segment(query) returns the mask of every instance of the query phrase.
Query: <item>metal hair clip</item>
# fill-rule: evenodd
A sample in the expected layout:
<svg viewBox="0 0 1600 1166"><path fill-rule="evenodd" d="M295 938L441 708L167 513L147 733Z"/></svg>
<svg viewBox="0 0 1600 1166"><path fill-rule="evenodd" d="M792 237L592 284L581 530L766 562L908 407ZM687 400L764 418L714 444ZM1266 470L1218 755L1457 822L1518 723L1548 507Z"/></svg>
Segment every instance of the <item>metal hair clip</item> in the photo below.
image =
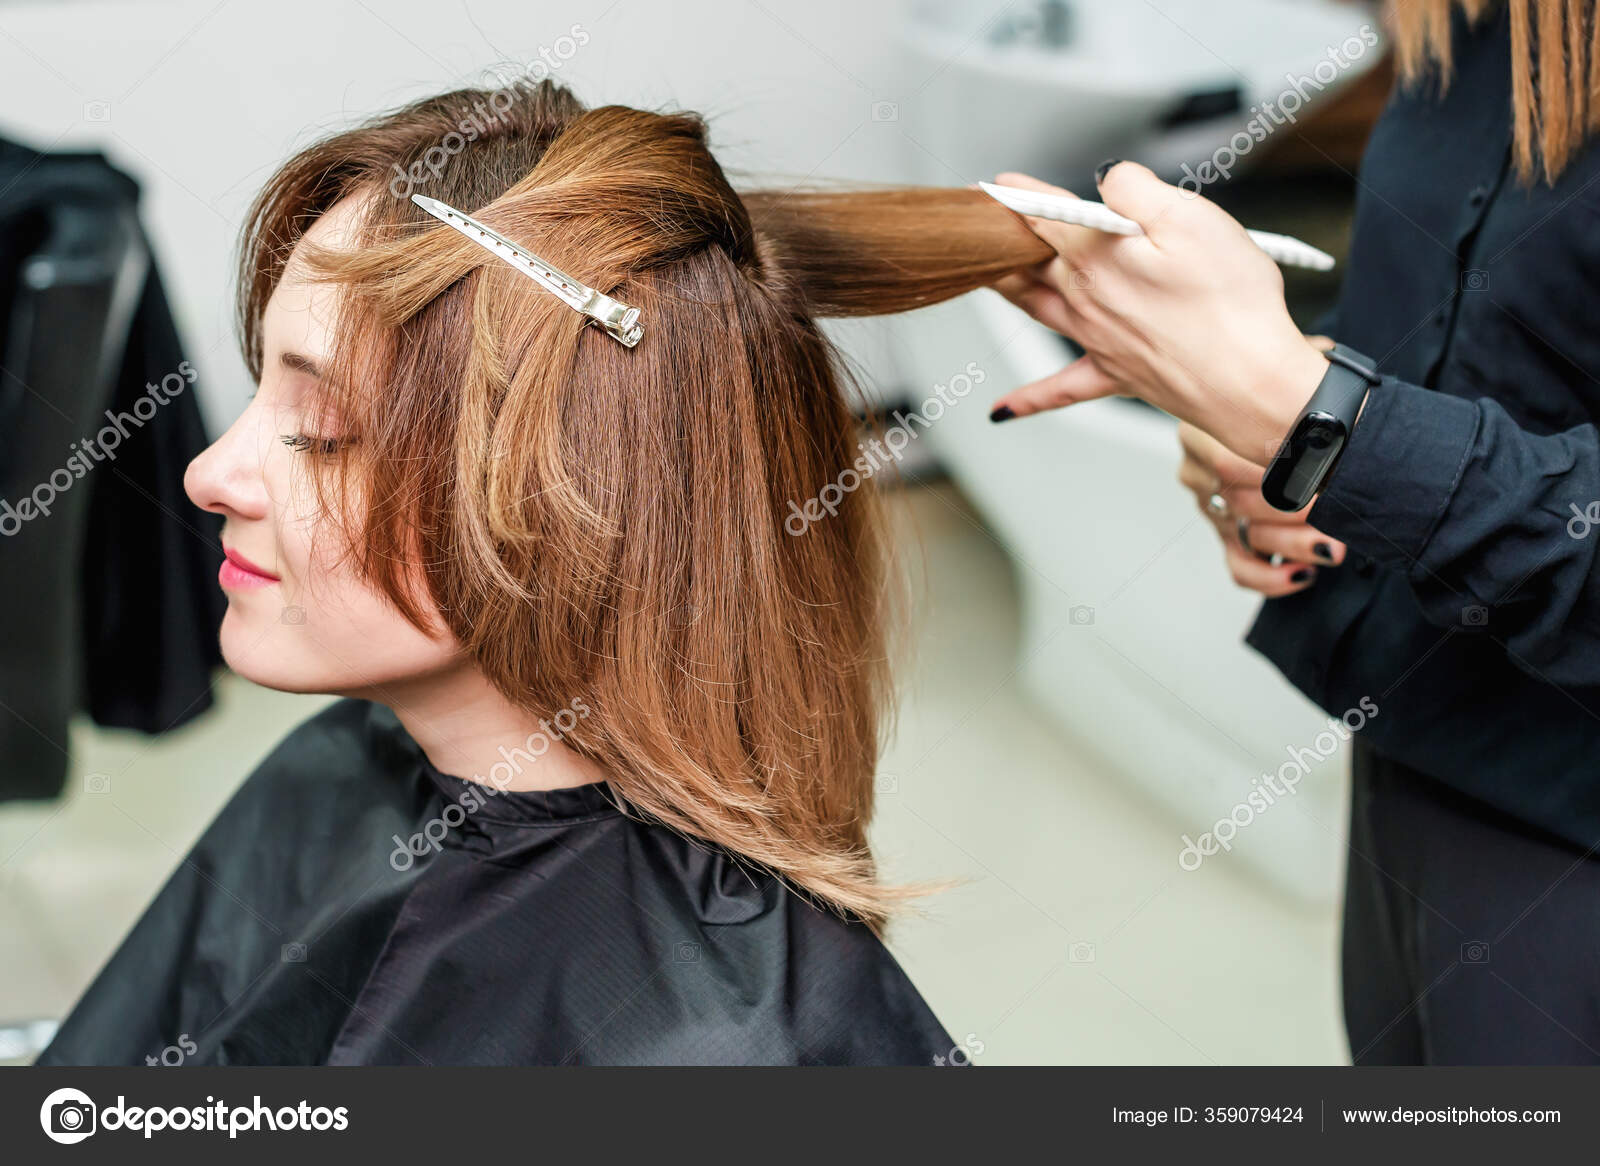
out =
<svg viewBox="0 0 1600 1166"><path fill-rule="evenodd" d="M435 199L413 193L411 200L429 213L531 278L542 287L588 317L624 346L633 348L643 335L642 325L638 322L639 310L628 306L587 286L466 214Z"/></svg>

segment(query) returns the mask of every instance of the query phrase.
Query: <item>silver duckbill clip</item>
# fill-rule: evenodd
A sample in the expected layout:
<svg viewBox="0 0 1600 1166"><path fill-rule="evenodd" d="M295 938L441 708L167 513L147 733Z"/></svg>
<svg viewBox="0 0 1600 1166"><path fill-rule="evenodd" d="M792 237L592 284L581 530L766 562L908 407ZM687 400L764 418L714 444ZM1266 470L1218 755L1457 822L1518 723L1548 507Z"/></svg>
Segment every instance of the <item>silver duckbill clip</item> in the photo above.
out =
<svg viewBox="0 0 1600 1166"><path fill-rule="evenodd" d="M546 290L589 318L624 346L631 348L638 344L643 332L638 309L630 307L587 286L466 214L435 199L413 193L412 201L429 213L531 278Z"/></svg>

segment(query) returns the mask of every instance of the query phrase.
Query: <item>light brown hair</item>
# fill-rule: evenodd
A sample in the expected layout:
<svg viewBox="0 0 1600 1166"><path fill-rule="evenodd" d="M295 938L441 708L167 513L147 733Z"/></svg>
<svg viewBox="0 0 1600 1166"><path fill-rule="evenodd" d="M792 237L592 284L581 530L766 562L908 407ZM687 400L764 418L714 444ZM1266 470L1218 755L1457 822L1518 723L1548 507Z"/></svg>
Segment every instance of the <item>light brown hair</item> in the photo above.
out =
<svg viewBox="0 0 1600 1166"><path fill-rule="evenodd" d="M1600 123L1600 23L1596 0L1389 0L1388 17L1401 78L1409 83L1431 81L1446 87L1452 70L1451 13L1458 8L1472 22L1480 21L1501 3L1508 4L1511 39L1513 150L1517 173L1526 182L1542 176L1547 183L1557 178Z"/></svg>
<svg viewBox="0 0 1600 1166"><path fill-rule="evenodd" d="M241 260L240 325L247 362L261 375L261 314L296 243L314 219L348 196L365 198L359 248L310 253L313 269L345 290L327 375L328 410L356 439L319 467L329 515L347 515L348 548L365 576L420 628L433 608L501 692L534 715L548 715L580 697L591 710L565 741L598 762L633 809L772 871L821 903L880 927L902 892L879 883L866 841L882 715L887 707L887 559L871 489L858 489L799 537L784 530L791 502L804 506L860 455L841 365L814 318L896 312L953 297L1053 254L1011 214L975 190L736 193L709 151L699 118L611 106L586 110L567 90L547 82L455 92L419 102L302 150L269 181L249 215ZM586 283L641 309L645 337L632 350L410 202L407 174L427 176L417 190L468 212ZM437 173L413 168L448 144L456 149Z"/></svg>

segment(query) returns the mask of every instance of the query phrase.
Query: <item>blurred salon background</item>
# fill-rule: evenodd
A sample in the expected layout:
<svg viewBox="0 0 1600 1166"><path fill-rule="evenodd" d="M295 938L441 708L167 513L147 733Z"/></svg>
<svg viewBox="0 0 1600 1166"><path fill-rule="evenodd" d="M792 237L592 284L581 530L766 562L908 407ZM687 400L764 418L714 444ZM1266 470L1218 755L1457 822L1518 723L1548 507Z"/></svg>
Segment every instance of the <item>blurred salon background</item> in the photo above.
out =
<svg viewBox="0 0 1600 1166"><path fill-rule="evenodd" d="M181 495L183 463L240 411L251 387L235 341L232 266L244 208L280 160L322 134L424 94L524 70L571 85L586 102L697 109L710 117L716 152L742 183L790 186L827 179L962 186L1018 169L1092 196L1094 165L1109 157L1136 159L1215 198L1249 226L1292 234L1342 257L1361 150L1391 81L1375 6L1306 0L964 0L864 4L835 0L447 0L284 0L269 7L234 0L0 1L0 424L0 854L0 1062L30 1059L212 817L263 754L328 699L277 694L232 678L216 660L215 532ZM986 420L991 399L1072 359L1069 345L987 291L917 314L834 329L861 374L865 412L934 414L886 479L916 603L895 735L881 762L875 843L891 878L959 880L892 931L891 946L951 1033L978 1063L1311 1063L1349 1060L1337 1004L1337 926L1344 844L1346 760L1327 720L1240 643L1256 601L1231 585L1214 532L1177 483L1174 422L1142 404L1115 398L997 428ZM1308 332L1332 303L1339 274L1286 273L1291 309ZM1291 775L1291 793L1244 813L1265 774ZM112 454L79 445L107 425L106 411L123 416Z"/></svg>

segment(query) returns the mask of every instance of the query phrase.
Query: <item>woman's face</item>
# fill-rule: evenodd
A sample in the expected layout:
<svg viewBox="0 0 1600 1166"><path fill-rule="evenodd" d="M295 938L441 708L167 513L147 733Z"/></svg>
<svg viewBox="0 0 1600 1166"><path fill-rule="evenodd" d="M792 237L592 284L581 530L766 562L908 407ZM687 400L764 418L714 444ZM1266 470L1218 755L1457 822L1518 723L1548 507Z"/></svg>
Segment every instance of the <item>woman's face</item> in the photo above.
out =
<svg viewBox="0 0 1600 1166"><path fill-rule="evenodd" d="M322 518L310 473L322 442L342 437L319 412L319 369L326 367L330 326L340 293L336 286L310 282L297 249L263 316L263 370L257 392L234 425L188 466L184 486L197 506L225 517L221 540L228 558L219 576L229 604L221 630L222 655L234 671L263 686L289 691L381 696L386 689L463 665L465 655L444 628L431 637L410 624L388 600L366 584L343 554L338 529ZM305 238L333 248L350 239L358 204L346 198L315 222Z"/></svg>

